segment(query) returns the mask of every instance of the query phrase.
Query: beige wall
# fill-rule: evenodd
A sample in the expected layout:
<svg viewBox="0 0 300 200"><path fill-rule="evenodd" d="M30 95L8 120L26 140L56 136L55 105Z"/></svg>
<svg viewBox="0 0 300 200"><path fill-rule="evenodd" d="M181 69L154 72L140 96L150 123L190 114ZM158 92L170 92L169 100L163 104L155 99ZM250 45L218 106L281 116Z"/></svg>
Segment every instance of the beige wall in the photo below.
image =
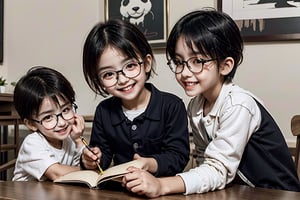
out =
<svg viewBox="0 0 300 200"><path fill-rule="evenodd" d="M94 95L87 86L84 80L81 65L82 45L88 32L94 24L100 20L104 20L104 0L28 0L24 1L14 0L5 0L4 27L4 62L0 69L0 75L4 75L10 81L16 81L33 65L43 65L52 67L62 72L72 83L77 93L77 101L79 105L79 114L93 114L95 108L101 98L94 99ZM300 93L296 89L299 84L300 64L299 57L300 41L294 42L260 43L245 44L244 62L238 70L235 81L241 86L251 91L263 100L283 131L288 142L295 143L290 131L290 120L291 116L300 112L298 104L300 100ZM167 67L164 52L155 52L158 76L151 80L161 89L175 93L183 98L186 103L188 100L183 91L178 85L173 75ZM180 16L194 9L210 6L215 7L217 1L205 0L191 0L181 1L170 0L169 25L172 26ZM12 91L12 87L7 89Z"/></svg>

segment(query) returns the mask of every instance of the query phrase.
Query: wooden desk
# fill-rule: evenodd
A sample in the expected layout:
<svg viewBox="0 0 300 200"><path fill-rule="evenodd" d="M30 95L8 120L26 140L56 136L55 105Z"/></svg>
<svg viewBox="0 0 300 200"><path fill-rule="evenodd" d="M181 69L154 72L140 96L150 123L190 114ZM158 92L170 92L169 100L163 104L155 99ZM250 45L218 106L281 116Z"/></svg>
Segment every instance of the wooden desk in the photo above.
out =
<svg viewBox="0 0 300 200"><path fill-rule="evenodd" d="M0 183L0 199L40 200L57 199L66 199L79 200L86 199L90 200L95 199L95 200L102 199L108 200L125 199L133 200L146 199L146 198L128 192L124 192L105 190L94 190L83 186L79 186L64 184L57 184L50 182L20 182L4 181ZM161 196L156 200L194 200L198 199L207 200L205 199L214 200L264 200L268 199L277 200L289 200L300 199L300 192L292 192L288 191L257 188L252 188L247 186L233 185L223 190L201 194L194 194L185 196L181 194Z"/></svg>

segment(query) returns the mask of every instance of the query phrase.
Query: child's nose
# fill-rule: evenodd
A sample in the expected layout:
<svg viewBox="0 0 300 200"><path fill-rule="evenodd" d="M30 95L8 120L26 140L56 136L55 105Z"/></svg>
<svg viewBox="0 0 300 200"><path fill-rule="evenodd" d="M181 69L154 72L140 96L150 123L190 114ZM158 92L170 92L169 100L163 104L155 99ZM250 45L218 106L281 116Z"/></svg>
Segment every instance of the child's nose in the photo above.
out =
<svg viewBox="0 0 300 200"><path fill-rule="evenodd" d="M118 83L124 83L128 81L129 79L130 78L126 77L124 73L119 73L118 76Z"/></svg>

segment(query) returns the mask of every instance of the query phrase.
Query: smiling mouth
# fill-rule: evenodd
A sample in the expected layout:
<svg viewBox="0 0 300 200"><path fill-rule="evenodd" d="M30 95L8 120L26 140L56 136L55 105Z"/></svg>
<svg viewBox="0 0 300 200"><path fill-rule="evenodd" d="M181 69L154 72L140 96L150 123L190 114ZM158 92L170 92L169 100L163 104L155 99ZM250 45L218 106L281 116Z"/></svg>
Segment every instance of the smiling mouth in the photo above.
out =
<svg viewBox="0 0 300 200"><path fill-rule="evenodd" d="M136 11L132 13L127 12L129 13L127 13L130 17L135 18L141 18L139 17L143 16L144 12L144 10L140 12Z"/></svg>
<svg viewBox="0 0 300 200"><path fill-rule="evenodd" d="M128 86L123 88L117 89L120 91L128 91L133 88L135 84L132 84Z"/></svg>
<svg viewBox="0 0 300 200"><path fill-rule="evenodd" d="M185 86L193 86L199 83L197 82L183 82Z"/></svg>
<svg viewBox="0 0 300 200"><path fill-rule="evenodd" d="M55 131L60 134L61 134L65 133L68 127L67 125L65 128Z"/></svg>

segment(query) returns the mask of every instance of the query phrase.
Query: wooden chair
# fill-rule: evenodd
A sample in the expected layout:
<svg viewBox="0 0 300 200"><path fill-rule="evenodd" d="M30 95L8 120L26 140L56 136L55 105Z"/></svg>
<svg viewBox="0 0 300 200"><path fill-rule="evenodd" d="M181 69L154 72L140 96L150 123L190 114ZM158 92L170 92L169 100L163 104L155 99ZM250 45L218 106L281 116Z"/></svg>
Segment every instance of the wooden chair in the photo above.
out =
<svg viewBox="0 0 300 200"><path fill-rule="evenodd" d="M300 145L300 115L294 115L291 120L291 131L293 135L297 137L296 140L296 148L291 152L292 154L292 156L294 156L296 168L298 173L298 176L300 176L300 165L299 161Z"/></svg>
<svg viewBox="0 0 300 200"><path fill-rule="evenodd" d="M94 119L94 115L83 115L83 117L85 121L85 130L84 135L85 139L89 142L90 140L91 133L93 121Z"/></svg>
<svg viewBox="0 0 300 200"><path fill-rule="evenodd" d="M15 151L14 152L14 157L12 160L8 161L7 162L0 165L0 172L6 171L8 169L14 167L16 161L17 153L18 155L19 143L19 118L17 117L4 117L0 116L0 125L3 126L14 125L14 128L13 143L5 144L4 145L0 139L0 152L7 152L7 153L11 150ZM6 133L2 133L1 131L2 136L2 138L4 134L5 136L3 137L7 139L8 135L7 131Z"/></svg>
<svg viewBox="0 0 300 200"><path fill-rule="evenodd" d="M83 117L86 123L92 123L94 119L94 115L83 115Z"/></svg>
<svg viewBox="0 0 300 200"><path fill-rule="evenodd" d="M11 94L5 93L1 93L0 96L0 126L5 127L7 129L1 128L0 135L0 152L1 156L0 169L0 179L5 181L6 177L6 170L7 170L14 167L19 149L19 128L20 120L19 116L16 111L13 104L13 95ZM8 128L9 124L14 126L13 138L13 142L9 142L8 137ZM13 157L9 158L8 153L13 150Z"/></svg>

